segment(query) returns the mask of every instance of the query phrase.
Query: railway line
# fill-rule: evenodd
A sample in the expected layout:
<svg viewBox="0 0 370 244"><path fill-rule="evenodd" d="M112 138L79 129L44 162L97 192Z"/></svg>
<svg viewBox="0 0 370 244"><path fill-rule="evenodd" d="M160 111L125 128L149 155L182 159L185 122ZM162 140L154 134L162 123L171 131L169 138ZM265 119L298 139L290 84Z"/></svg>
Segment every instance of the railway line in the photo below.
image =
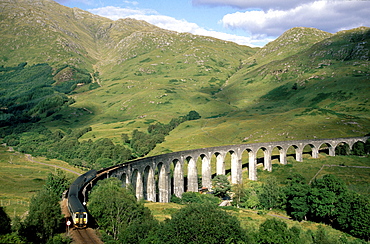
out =
<svg viewBox="0 0 370 244"><path fill-rule="evenodd" d="M70 234L73 239L73 243L78 244L103 244L103 243L98 237L93 229L89 228L84 228L86 229L72 229L70 232Z"/></svg>

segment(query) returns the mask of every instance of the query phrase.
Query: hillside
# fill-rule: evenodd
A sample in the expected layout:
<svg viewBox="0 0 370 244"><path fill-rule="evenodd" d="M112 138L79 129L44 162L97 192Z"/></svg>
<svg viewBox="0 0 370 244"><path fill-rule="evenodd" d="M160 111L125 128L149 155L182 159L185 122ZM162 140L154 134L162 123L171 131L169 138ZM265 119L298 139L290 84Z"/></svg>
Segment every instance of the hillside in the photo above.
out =
<svg viewBox="0 0 370 244"><path fill-rule="evenodd" d="M51 0L0 0L0 76L2 100L0 119L3 126L9 126L11 118L41 124L55 132L91 127L93 128L79 139L95 141L100 138L110 138L116 143L120 142L122 132L130 135L134 129L146 131L148 126L157 122L166 123L193 110L201 115L201 119L184 122L174 129L150 154L237 143L316 138L362 136L370 131L369 72L370 27L361 27L332 34L311 28L293 28L262 48L251 48L213 38L165 30L141 21L130 19L111 20L74 8L65 7ZM38 91L41 80L29 75L31 71L36 73L43 67L42 90L37 97L31 96L27 85ZM53 99L44 100L46 94Z"/></svg>

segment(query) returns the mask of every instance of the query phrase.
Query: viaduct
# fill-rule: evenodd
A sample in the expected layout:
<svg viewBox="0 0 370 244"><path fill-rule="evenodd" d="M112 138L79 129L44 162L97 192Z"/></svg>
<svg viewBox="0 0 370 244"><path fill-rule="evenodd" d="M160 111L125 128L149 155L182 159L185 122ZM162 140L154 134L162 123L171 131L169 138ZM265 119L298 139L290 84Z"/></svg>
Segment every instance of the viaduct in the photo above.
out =
<svg viewBox="0 0 370 244"><path fill-rule="evenodd" d="M180 197L186 191L198 192L198 175L201 175L201 186L207 188L211 188L212 171L217 175L226 174L226 168L231 168L231 184L242 183L242 172L243 168L248 170L250 180L257 180L257 159L263 164L263 170L272 171L272 165L273 151L278 152L276 156L281 164L287 164L288 149L295 157L295 161L303 162L303 152L310 152L312 158L318 158L319 150L325 150L329 156L335 156L335 148L339 145L347 144L352 149L354 144L358 142L365 143L370 136L361 137L305 140L285 141L262 143L243 144L205 148L176 152L139 159L105 169L99 179L111 177L116 177L121 180L124 187L131 183L138 199L143 199L155 202L169 202L172 194ZM213 171L211 165L211 160L213 167ZM197 168L197 165L202 167Z"/></svg>

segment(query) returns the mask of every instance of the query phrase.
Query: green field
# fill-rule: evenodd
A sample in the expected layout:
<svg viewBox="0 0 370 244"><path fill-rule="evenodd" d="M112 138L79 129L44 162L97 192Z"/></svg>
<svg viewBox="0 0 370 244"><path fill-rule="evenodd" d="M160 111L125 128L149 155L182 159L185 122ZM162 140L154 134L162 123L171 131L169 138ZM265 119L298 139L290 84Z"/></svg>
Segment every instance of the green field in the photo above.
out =
<svg viewBox="0 0 370 244"><path fill-rule="evenodd" d="M357 193L370 196L370 157L346 156L338 156L332 157L325 154L320 154L318 159L313 159L307 155L304 155L303 162L296 162L293 157L287 157L288 163L287 165L282 165L275 160L273 160L272 172L264 171L261 166L258 169L258 179L262 181L268 177L272 176L276 177L281 183L290 175L296 172L300 174L305 178L307 183L314 179L314 177L319 178L326 174L332 174L340 178L345 182L349 189L357 192ZM362 168L350 167L353 166L363 166L368 168ZM243 178L247 178L249 175L243 175ZM324 165L332 165L331 167Z"/></svg>
<svg viewBox="0 0 370 244"><path fill-rule="evenodd" d="M19 216L24 216L27 212L31 197L42 188L49 173L55 172L57 168L28 161L25 155L17 152L7 151L8 147L0 146L0 206L4 206L6 211L10 217ZM83 173L83 171L77 168L72 167L66 163L56 160L49 160L39 157L34 160L48 164L55 165ZM64 171L69 179L73 180L78 176L67 171Z"/></svg>

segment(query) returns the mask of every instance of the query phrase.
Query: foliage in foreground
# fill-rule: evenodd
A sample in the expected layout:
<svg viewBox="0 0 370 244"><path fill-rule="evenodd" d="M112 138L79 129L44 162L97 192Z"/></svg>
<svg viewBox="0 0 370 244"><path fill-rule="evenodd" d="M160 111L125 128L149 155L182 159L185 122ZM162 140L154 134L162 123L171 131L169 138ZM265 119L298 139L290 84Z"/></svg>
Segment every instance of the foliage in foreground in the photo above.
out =
<svg viewBox="0 0 370 244"><path fill-rule="evenodd" d="M94 187L90 195L90 199L88 207L91 214L94 217L100 228L114 240L119 240L125 243L137 243L141 240L146 238L149 230L157 224L148 208L144 207L143 203L137 201L136 197L128 189L121 187L121 182L116 178L110 178L105 180L99 181L98 185Z"/></svg>
<svg viewBox="0 0 370 244"><path fill-rule="evenodd" d="M61 243L69 243L71 239L58 234L64 232L63 223L64 217L61 212L60 202L61 192L65 190L68 184L68 180L63 172L58 170L55 174L49 174L45 185L37 194L32 197L30 205L29 212L24 221L17 217L14 219L10 229L10 221L5 221L10 219L7 215L1 212L2 208L0 210L0 217L3 226L0 226L5 232L0 233L0 243ZM1 234L6 234L2 236Z"/></svg>
<svg viewBox="0 0 370 244"><path fill-rule="evenodd" d="M306 184L304 178L298 174L288 177L284 186L280 186L274 177L270 177L266 182L261 185L253 183L251 189L238 189L241 187L235 187L236 190L234 196L236 206L249 208L268 209L279 209L286 210L287 214L295 220L299 221L308 220L319 223L324 223L353 236L368 241L370 234L370 224L368 220L370 217L370 202L368 198L351 191L347 187L343 181L333 175L324 175L322 178L314 180L311 185ZM252 202L256 204L252 208L250 203ZM257 201L254 200L257 195ZM253 191L256 195L251 194Z"/></svg>
<svg viewBox="0 0 370 244"><path fill-rule="evenodd" d="M247 240L246 231L242 229L239 222L236 217L229 214L215 205L210 203L205 203L201 204L193 203L181 209L176 213L172 215L171 219L165 220L153 234L149 238L152 243L175 243L177 244L186 243L241 243Z"/></svg>

